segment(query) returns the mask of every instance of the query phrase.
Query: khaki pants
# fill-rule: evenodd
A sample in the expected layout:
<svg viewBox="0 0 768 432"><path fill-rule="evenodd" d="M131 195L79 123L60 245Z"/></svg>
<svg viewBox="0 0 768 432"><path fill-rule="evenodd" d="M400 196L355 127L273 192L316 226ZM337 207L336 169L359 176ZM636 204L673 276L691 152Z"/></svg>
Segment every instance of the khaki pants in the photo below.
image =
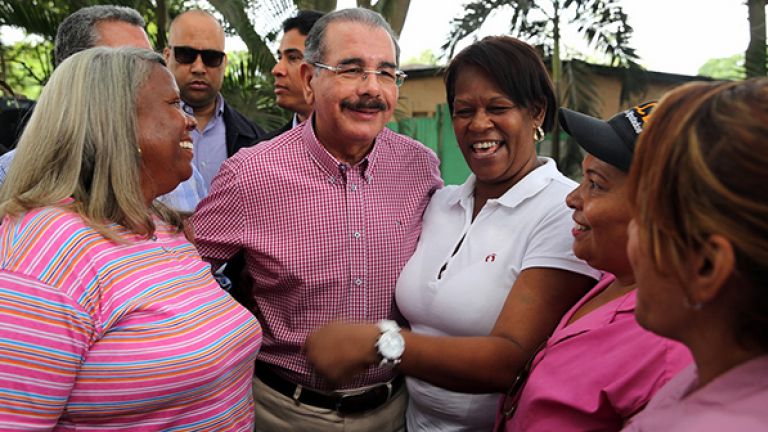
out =
<svg viewBox="0 0 768 432"><path fill-rule="evenodd" d="M293 400L272 389L256 377L253 377L253 391L255 411L255 432L307 431L370 432L405 432L405 411L408 399L405 385L386 403L379 408L358 414L341 416L335 411L303 404L298 404Z"/></svg>

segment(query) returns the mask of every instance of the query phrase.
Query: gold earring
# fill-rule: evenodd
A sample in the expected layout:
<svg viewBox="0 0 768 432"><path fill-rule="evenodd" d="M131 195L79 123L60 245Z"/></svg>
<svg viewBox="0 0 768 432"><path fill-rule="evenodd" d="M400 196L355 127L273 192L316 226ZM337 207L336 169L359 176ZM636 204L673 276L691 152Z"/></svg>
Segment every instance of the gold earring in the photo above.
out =
<svg viewBox="0 0 768 432"><path fill-rule="evenodd" d="M534 130L534 141L539 142L543 140L545 136L545 132L541 126L537 126Z"/></svg>

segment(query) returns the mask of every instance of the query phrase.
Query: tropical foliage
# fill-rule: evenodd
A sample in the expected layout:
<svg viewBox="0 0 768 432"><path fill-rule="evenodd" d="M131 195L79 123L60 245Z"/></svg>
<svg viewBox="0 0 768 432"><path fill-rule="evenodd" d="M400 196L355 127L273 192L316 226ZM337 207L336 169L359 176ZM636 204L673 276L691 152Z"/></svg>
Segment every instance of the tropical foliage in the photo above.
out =
<svg viewBox="0 0 768 432"><path fill-rule="evenodd" d="M723 58L714 58L709 60L703 65L699 69L697 73L702 76L705 76L717 79L734 80L745 79L744 54L736 54L732 56Z"/></svg>

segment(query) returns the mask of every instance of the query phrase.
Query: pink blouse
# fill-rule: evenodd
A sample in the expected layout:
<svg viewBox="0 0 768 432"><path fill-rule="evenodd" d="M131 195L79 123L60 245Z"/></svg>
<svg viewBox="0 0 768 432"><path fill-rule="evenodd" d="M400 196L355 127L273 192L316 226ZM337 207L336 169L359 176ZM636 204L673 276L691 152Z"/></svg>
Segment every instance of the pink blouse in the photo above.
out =
<svg viewBox="0 0 768 432"><path fill-rule="evenodd" d="M506 431L619 431L627 420L642 409L655 392L691 361L690 353L683 345L655 335L641 328L634 318L636 295L634 290L601 306L568 325L571 318L583 305L606 289L616 278L610 274L605 274L599 283L564 316L545 346L535 357L531 373L521 393L514 416L506 421ZM500 412L496 424L502 420Z"/></svg>

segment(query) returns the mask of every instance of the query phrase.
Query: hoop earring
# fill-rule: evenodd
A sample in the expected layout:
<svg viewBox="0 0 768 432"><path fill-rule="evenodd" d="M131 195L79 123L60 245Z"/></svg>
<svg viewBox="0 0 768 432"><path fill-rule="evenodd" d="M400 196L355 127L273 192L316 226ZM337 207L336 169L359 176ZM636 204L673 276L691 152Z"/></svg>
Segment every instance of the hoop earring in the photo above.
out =
<svg viewBox="0 0 768 432"><path fill-rule="evenodd" d="M540 142L544 139L545 135L545 133L542 127L541 126L537 126L534 130L534 138L535 142Z"/></svg>

